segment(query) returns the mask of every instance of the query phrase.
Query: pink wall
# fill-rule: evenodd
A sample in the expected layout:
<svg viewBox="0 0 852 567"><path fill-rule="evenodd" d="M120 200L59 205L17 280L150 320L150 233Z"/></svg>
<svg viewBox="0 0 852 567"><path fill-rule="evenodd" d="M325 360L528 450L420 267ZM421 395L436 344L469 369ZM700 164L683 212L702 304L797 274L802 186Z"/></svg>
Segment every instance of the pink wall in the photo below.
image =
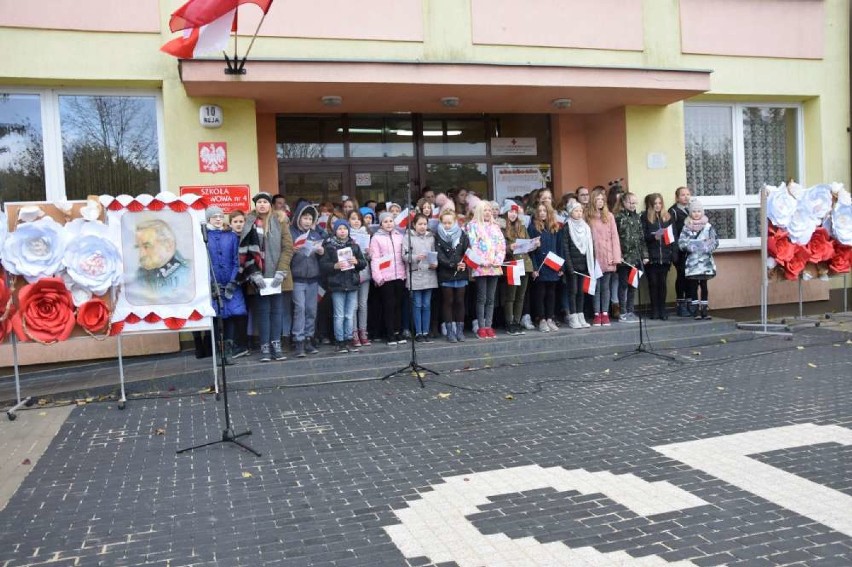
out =
<svg viewBox="0 0 852 567"><path fill-rule="evenodd" d="M423 12L421 0L314 0L307 2L300 0L278 0L272 4L263 24L259 35L274 37L377 40L423 42ZM260 19L261 13L254 5L246 4L240 11L240 33L252 33Z"/></svg>
<svg viewBox="0 0 852 567"><path fill-rule="evenodd" d="M259 178L260 188L252 188L253 193L260 190L276 194L279 190L278 164L276 148L276 114L264 114L258 113L256 117L257 126L257 134Z"/></svg>
<svg viewBox="0 0 852 567"><path fill-rule="evenodd" d="M472 34L474 44L539 46L641 51L644 45L643 35L642 0L523 0L471 0Z"/></svg>
<svg viewBox="0 0 852 567"><path fill-rule="evenodd" d="M566 193L572 192L580 185L588 185L589 181L588 176L586 142L586 135L583 117L579 115L565 114L552 115L551 127L552 131L553 157L553 182L554 194L558 197Z"/></svg>
<svg viewBox="0 0 852 567"><path fill-rule="evenodd" d="M626 123L625 108L621 108L605 113L585 116L585 128L587 144L587 156L588 184L593 185L606 185L607 181L621 177L628 181L627 176Z"/></svg>
<svg viewBox="0 0 852 567"><path fill-rule="evenodd" d="M819 0L680 0L681 44L683 53L784 58L818 59L823 58L824 38L824 1Z"/></svg>
<svg viewBox="0 0 852 567"><path fill-rule="evenodd" d="M155 0L37 0L0 0L0 26L29 28L116 32L160 33L159 1Z"/></svg>

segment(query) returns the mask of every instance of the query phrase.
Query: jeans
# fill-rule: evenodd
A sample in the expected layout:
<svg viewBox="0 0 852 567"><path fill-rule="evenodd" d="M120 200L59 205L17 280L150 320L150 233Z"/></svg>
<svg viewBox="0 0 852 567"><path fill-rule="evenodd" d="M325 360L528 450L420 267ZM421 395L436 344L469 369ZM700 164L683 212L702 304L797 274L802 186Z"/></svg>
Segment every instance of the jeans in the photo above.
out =
<svg viewBox="0 0 852 567"><path fill-rule="evenodd" d="M357 321L357 328L361 331L367 332L368 314L368 301L371 282L368 280L363 282L359 285L358 292Z"/></svg>
<svg viewBox="0 0 852 567"><path fill-rule="evenodd" d="M480 276L476 278L477 295L476 296L476 313L480 328L491 328L493 321L493 316L497 282L500 276Z"/></svg>
<svg viewBox="0 0 852 567"><path fill-rule="evenodd" d="M433 289L425 289L423 290L417 290L413 291L413 313L415 328L415 333L418 335L429 333L430 329L432 294Z"/></svg>
<svg viewBox="0 0 852 567"><path fill-rule="evenodd" d="M283 304L283 300L282 293L264 296L257 295L254 304L253 318L258 330L260 344L268 344L271 340L279 341L281 336L281 331Z"/></svg>
<svg viewBox="0 0 852 567"><path fill-rule="evenodd" d="M293 326L292 331L294 337L297 342L304 341L306 337L314 337L318 297L318 282L294 282L293 301L293 318L292 322Z"/></svg>
<svg viewBox="0 0 852 567"><path fill-rule="evenodd" d="M593 303L594 311L596 314L600 313L609 312L609 308L611 288L611 283L616 275L616 272L604 272L602 277L598 278Z"/></svg>
<svg viewBox="0 0 852 567"><path fill-rule="evenodd" d="M634 303L635 289L628 280L629 275L632 268L623 264L618 266L617 271L619 284L618 291L618 303L621 305L623 313L634 313ZM636 263L637 267L641 265Z"/></svg>
<svg viewBox="0 0 852 567"><path fill-rule="evenodd" d="M350 291L338 291L332 292L333 316L333 326L335 339L339 343L352 339L355 313L357 308L358 290L352 290Z"/></svg>
<svg viewBox="0 0 852 567"><path fill-rule="evenodd" d="M609 300L611 304L619 304L620 292L620 283L618 273L618 266L615 273L611 276L610 285L610 300Z"/></svg>
<svg viewBox="0 0 852 567"><path fill-rule="evenodd" d="M282 328L281 335L288 338L291 334L292 328L292 291L283 291L281 295L283 299Z"/></svg>
<svg viewBox="0 0 852 567"><path fill-rule="evenodd" d="M520 277L521 281L521 286L515 286L507 285L504 300L504 317L507 325L515 323L519 324L523 313L524 300L528 284L529 276L525 275Z"/></svg>

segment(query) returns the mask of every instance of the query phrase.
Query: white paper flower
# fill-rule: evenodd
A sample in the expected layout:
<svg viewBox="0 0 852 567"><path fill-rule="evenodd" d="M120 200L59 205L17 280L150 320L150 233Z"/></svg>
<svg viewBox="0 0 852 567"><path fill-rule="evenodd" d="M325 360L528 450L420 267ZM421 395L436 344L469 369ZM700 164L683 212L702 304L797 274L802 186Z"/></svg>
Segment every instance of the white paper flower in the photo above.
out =
<svg viewBox="0 0 852 567"><path fill-rule="evenodd" d="M835 206L832 212L832 228L831 233L838 241L845 245L852 245L852 204L841 204L839 201Z"/></svg>
<svg viewBox="0 0 852 567"><path fill-rule="evenodd" d="M791 182L789 186L786 186L790 194L797 200L801 198L805 192L805 188L801 185L795 182Z"/></svg>
<svg viewBox="0 0 852 567"><path fill-rule="evenodd" d="M767 197L767 216L775 226L783 228L787 227L794 212L796 211L798 204L796 200L788 191L785 185L783 184L776 189L770 191Z"/></svg>
<svg viewBox="0 0 852 567"><path fill-rule="evenodd" d="M792 243L804 245L808 244L815 229L821 222L810 215L802 208L797 208L790 220L786 228Z"/></svg>
<svg viewBox="0 0 852 567"><path fill-rule="evenodd" d="M820 184L809 188L799 200L798 206L806 211L810 215L821 221L831 212L833 202L832 197L832 189L830 185L826 184Z"/></svg>
<svg viewBox="0 0 852 567"><path fill-rule="evenodd" d="M852 205L852 194L845 189L841 189L837 194L837 202L843 205Z"/></svg>
<svg viewBox="0 0 852 567"><path fill-rule="evenodd" d="M8 234L8 220L4 211L0 211L0 258L2 258L3 252L3 246Z"/></svg>
<svg viewBox="0 0 852 567"><path fill-rule="evenodd" d="M121 279L122 265L120 254L117 248L111 241L96 234L87 234L74 239L66 248L62 261L68 277L75 285L95 295L102 295L108 291L110 287L118 285ZM72 294L76 291L71 287Z"/></svg>
<svg viewBox="0 0 852 567"><path fill-rule="evenodd" d="M36 221L21 224L7 237L3 247L2 264L10 273L23 276L30 284L41 278L55 276L62 268L62 260L68 240L64 227L49 217L44 217Z"/></svg>

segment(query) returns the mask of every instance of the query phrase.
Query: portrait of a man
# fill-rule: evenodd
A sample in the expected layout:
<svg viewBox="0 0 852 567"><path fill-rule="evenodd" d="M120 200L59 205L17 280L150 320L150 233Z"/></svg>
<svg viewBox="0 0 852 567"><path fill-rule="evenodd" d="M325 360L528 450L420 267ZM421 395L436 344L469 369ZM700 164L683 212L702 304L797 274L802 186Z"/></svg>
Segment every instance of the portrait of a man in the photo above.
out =
<svg viewBox="0 0 852 567"><path fill-rule="evenodd" d="M157 213L125 214L122 219L123 242L125 265L126 296L129 303L135 305L155 305L188 303L195 295L194 272L191 255L192 225L190 217L166 211Z"/></svg>

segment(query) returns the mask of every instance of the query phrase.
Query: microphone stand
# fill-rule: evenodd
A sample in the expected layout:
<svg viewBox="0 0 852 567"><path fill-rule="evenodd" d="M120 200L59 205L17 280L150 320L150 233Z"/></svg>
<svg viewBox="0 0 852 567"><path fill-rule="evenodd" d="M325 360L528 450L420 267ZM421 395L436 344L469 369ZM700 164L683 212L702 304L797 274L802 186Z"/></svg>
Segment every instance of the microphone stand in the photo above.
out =
<svg viewBox="0 0 852 567"><path fill-rule="evenodd" d="M411 316L409 319L409 330L411 334L411 355L409 363L405 366L382 377L381 380L386 380L396 375L410 370L418 379L421 388L426 388L421 375L427 372L438 377L439 373L435 371L418 364L417 359L414 320L413 286L411 285L412 273L412 256L411 233L410 229L406 227L405 231L408 242L408 283L409 304L411 311ZM407 186L407 203L411 206L411 181Z"/></svg>
<svg viewBox="0 0 852 567"><path fill-rule="evenodd" d="M221 443L233 443L260 458L261 454L249 446L237 440L238 438L251 435L253 431L249 430L238 433L234 432L231 422L228 395L224 343L224 327L222 314L224 309L222 297L212 264L212 259L208 245L208 233L206 224L202 223L201 230L208 259L209 276L212 283L213 294L218 308L217 326L220 358L220 366L222 374L222 391L224 403L225 425L221 439L178 450L176 454L180 454L197 449Z"/></svg>
<svg viewBox="0 0 852 567"><path fill-rule="evenodd" d="M647 333L647 327L644 322L644 318L641 314L639 309L635 311L639 320L639 343L633 351L615 358L615 360L621 360L642 354L647 354L677 363L677 359L673 356L656 352L654 351ZM641 304L641 284L637 289L637 304ZM643 335L649 339L646 345L644 341ZM629 286L631 284L627 282Z"/></svg>

